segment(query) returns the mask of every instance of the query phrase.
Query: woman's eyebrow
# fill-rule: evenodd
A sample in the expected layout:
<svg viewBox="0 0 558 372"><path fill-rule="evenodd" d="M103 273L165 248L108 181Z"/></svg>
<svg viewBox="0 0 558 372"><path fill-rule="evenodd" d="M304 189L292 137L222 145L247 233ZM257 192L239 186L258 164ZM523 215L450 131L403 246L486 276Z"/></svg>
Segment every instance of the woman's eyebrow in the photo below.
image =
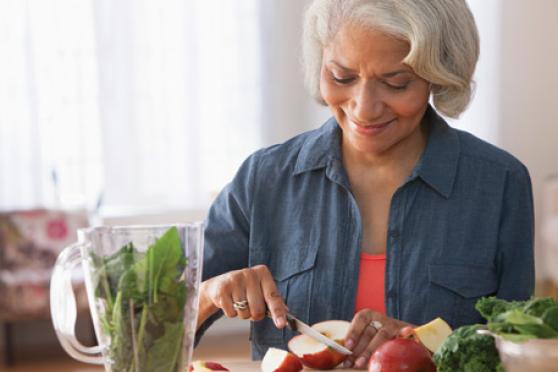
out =
<svg viewBox="0 0 558 372"><path fill-rule="evenodd" d="M407 73L411 73L410 71L402 69L403 70L398 70L390 72L385 73L381 75L382 77L387 78L393 77L400 74Z"/></svg>
<svg viewBox="0 0 558 372"><path fill-rule="evenodd" d="M401 70L397 70L388 72L381 74L381 77L386 78L390 78L400 74L404 74L406 73L410 75L411 71L404 69L399 69ZM345 66L334 60L329 60L328 62L347 72L355 72L355 71Z"/></svg>
<svg viewBox="0 0 558 372"><path fill-rule="evenodd" d="M347 72L355 72L355 71L349 68L344 66L338 62L337 62L333 60L329 60L328 62L335 65L339 68Z"/></svg>

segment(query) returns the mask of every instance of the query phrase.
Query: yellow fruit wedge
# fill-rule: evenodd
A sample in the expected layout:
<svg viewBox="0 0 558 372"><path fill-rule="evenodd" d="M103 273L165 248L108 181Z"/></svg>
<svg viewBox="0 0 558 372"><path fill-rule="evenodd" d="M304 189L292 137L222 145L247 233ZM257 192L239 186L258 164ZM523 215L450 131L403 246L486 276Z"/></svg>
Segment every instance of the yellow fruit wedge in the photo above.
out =
<svg viewBox="0 0 558 372"><path fill-rule="evenodd" d="M425 324L414 329L414 331L423 345L433 353L435 352L444 341L452 332L451 328L442 318L437 318Z"/></svg>

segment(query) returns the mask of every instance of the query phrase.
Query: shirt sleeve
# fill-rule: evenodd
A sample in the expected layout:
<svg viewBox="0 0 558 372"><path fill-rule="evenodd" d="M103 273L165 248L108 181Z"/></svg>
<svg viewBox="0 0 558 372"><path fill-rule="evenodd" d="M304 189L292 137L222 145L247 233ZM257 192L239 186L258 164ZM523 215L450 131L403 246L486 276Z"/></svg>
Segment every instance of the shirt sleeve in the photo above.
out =
<svg viewBox="0 0 558 372"><path fill-rule="evenodd" d="M257 153L251 156L243 163L232 181L220 193L211 206L205 222L204 241L204 252L202 281L230 271L244 268L248 266L251 208L254 191L253 190L257 159ZM196 333L196 346L211 324L223 315L221 310L204 322Z"/></svg>
<svg viewBox="0 0 558 372"><path fill-rule="evenodd" d="M529 173L523 165L519 171L509 172L507 177L504 195L498 242L497 268L499 277L499 286L497 297L508 300L527 300L533 295L535 283L534 252L534 214L532 188Z"/></svg>

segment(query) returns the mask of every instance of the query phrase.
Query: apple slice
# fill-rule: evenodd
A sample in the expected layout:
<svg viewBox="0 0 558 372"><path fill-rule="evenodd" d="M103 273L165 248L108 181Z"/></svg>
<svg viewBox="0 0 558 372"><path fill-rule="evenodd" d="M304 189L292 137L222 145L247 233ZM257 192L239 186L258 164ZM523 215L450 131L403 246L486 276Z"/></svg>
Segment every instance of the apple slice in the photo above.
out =
<svg viewBox="0 0 558 372"><path fill-rule="evenodd" d="M287 351L271 347L267 351L262 361L261 366L261 372L296 372L301 371L303 367L301 363L297 357L291 353Z"/></svg>
<svg viewBox="0 0 558 372"><path fill-rule="evenodd" d="M289 341L288 346L289 350L297 356L306 367L317 369L331 369L335 367L346 359L347 355L342 354L327 346L305 335L299 335L294 337ZM350 323L346 321L336 320L315 323L312 327L327 337L342 345L349 329Z"/></svg>
<svg viewBox="0 0 558 372"><path fill-rule="evenodd" d="M430 322L418 327L414 328L414 332L418 337L421 343L429 350L434 354L440 346L444 341L452 332L451 327L442 319L438 317Z"/></svg>
<svg viewBox="0 0 558 372"><path fill-rule="evenodd" d="M194 361L190 366L188 370L188 372L202 372L223 371L229 371L229 370L220 364L218 363L206 361Z"/></svg>

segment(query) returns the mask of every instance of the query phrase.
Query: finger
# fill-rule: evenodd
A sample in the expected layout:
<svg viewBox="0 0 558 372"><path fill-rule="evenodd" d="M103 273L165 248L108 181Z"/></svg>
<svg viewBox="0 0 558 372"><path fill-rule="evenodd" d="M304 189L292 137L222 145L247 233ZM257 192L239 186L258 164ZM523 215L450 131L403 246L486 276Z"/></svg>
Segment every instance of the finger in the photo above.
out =
<svg viewBox="0 0 558 372"><path fill-rule="evenodd" d="M364 331L368 328L370 323L373 319L373 311L368 309L363 309L354 316L345 339L345 346L351 350L353 350Z"/></svg>
<svg viewBox="0 0 558 372"><path fill-rule="evenodd" d="M266 307L265 301L262 290L260 284L258 275L254 271L250 269L246 269L244 273L244 277L246 286L246 299L248 300L249 306L250 318L256 321L263 319L265 317Z"/></svg>
<svg viewBox="0 0 558 372"><path fill-rule="evenodd" d="M238 271L234 277L232 287L232 299L233 307L237 316L241 319L250 319L250 308L251 304L247 298L246 289L246 284L244 278L244 274L242 271ZM240 303L243 302L247 302L247 306L244 309L234 306L235 303Z"/></svg>
<svg viewBox="0 0 558 372"><path fill-rule="evenodd" d="M345 339L344 345L353 351L352 355L348 357L344 363L344 368L350 368L358 357L366 348L376 333L376 329L369 326L370 320L373 316L373 311L368 309L363 309L354 316Z"/></svg>
<svg viewBox="0 0 558 372"><path fill-rule="evenodd" d="M368 364L369 360L373 353L380 345L396 336L396 332L391 331L387 328L383 327L377 331L375 337L371 341L367 347L358 357L355 362L355 368L364 368Z"/></svg>
<svg viewBox="0 0 558 372"><path fill-rule="evenodd" d="M275 324L280 329L286 327L286 318L287 308L277 288L273 278L266 266L261 265L255 268L260 280L260 284L267 307L271 314Z"/></svg>
<svg viewBox="0 0 558 372"><path fill-rule="evenodd" d="M357 343L352 350L353 354L347 359L354 364L358 358L362 356L367 349L370 343L376 335L377 331L376 329L368 325L361 334L359 339Z"/></svg>
<svg viewBox="0 0 558 372"><path fill-rule="evenodd" d="M215 285L216 288L211 292L211 297L213 302L218 308L222 309L223 313L230 318L238 316L233 306L232 295L232 289L233 285L228 272L228 274L224 274L216 278L217 282Z"/></svg>

